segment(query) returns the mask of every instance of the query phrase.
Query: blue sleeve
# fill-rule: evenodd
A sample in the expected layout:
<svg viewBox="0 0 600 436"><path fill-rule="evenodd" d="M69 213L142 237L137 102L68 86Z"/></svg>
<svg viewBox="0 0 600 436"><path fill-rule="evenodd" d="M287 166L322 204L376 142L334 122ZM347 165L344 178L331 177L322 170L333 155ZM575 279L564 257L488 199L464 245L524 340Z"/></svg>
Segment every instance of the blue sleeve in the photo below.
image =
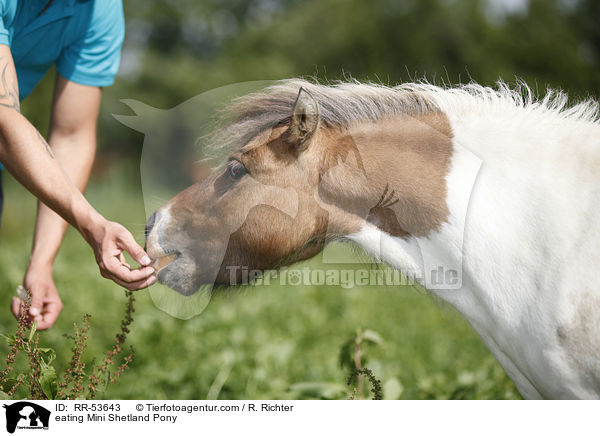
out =
<svg viewBox="0 0 600 436"><path fill-rule="evenodd" d="M8 29L15 14L16 2L8 0L0 0L0 45L10 45L10 35Z"/></svg>
<svg viewBox="0 0 600 436"><path fill-rule="evenodd" d="M58 73L67 79L85 85L102 87L112 85L119 68L121 49L125 33L125 26L122 0L103 0L93 2L93 8L89 24L82 37L71 44L63 50L56 64Z"/></svg>
<svg viewBox="0 0 600 436"><path fill-rule="evenodd" d="M0 45L10 45L9 42L9 33L7 28L6 28L3 11L4 7L3 2L0 2Z"/></svg>

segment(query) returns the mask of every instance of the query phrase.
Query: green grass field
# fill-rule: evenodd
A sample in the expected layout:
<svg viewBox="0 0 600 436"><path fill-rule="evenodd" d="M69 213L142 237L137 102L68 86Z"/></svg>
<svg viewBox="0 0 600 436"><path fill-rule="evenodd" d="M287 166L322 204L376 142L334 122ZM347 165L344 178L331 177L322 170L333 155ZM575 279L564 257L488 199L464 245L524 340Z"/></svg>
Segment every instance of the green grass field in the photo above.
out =
<svg viewBox="0 0 600 436"><path fill-rule="evenodd" d="M334 287L251 287L246 291L214 296L202 314L188 321L173 318L154 307L147 291L138 291L135 318L129 341L135 348L136 356L130 370L107 390L106 398L135 399L228 399L347 398L351 390L344 385L349 371L339 365L340 348L359 328L377 331L385 342L364 350L369 359L367 365L383 383L385 398L420 399L464 398L469 399L520 399L515 387L471 328L455 311L412 287L373 287L345 289ZM88 358L99 357L110 346L122 315L125 298L122 288L100 277L91 250L74 230L70 229L55 266L55 280L65 306L55 328L41 334L41 344L56 349L58 356L56 364L59 374L69 360L71 344L62 334L72 331L72 322L79 322L84 313L92 314ZM0 237L0 332L11 332L15 326L9 307L10 298L21 283L31 243L35 206L34 198L5 174L5 209ZM104 215L125 225L141 240L145 218L141 190L120 168L92 182L86 196ZM6 344L0 344L2 355L6 354ZM318 260L312 260L308 265L318 265Z"/></svg>

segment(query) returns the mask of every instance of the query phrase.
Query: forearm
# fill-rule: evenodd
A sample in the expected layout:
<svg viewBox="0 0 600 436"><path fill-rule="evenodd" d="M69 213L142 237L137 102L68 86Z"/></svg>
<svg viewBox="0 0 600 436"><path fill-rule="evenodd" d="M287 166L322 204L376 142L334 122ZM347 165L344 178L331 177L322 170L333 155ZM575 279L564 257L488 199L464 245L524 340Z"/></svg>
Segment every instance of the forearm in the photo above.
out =
<svg viewBox="0 0 600 436"><path fill-rule="evenodd" d="M95 125L94 128L78 132L63 134L50 129L49 142L56 159L76 187L83 193L89 179L94 159L96 147L95 130ZM42 268L50 270L58 251L68 225L63 219L44 204L40 202L38 206L38 210L33 242L32 253L30 260L30 267Z"/></svg>
<svg viewBox="0 0 600 436"><path fill-rule="evenodd" d="M20 114L17 76L10 48L4 44L0 44L0 160L11 174L41 201L79 231L93 249L102 275L131 290L148 286L156 280L154 269L148 266L152 261L129 232L119 224L107 221L87 202L78 188L67 176L47 143L35 128ZM53 104L52 131L61 132L95 132L96 123L100 99L100 88L77 84L57 75L57 79ZM64 232L64 223L52 237L48 254L53 257ZM135 261L146 267L132 270L124 264L123 251L127 251ZM37 237L53 227L50 219L44 217ZM89 175L91 156L87 167L77 180L85 184Z"/></svg>
<svg viewBox="0 0 600 436"><path fill-rule="evenodd" d="M11 174L38 198L80 231L89 242L91 230L104 220L89 204L78 189L70 180L61 167L49 146L36 129L18 112L11 108L0 107L0 159Z"/></svg>

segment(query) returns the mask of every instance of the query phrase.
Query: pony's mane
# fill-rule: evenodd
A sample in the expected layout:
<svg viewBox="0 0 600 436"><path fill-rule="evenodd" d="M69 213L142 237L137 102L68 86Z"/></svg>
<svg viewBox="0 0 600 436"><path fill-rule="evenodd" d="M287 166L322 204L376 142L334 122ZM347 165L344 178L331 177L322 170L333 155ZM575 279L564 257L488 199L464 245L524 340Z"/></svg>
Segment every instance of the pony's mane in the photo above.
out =
<svg viewBox="0 0 600 436"><path fill-rule="evenodd" d="M549 118L582 122L598 123L600 113L597 101L589 99L573 106L568 106L568 96L565 92L549 89L543 99L536 99L530 87L521 82L513 90L504 82L498 82L496 89L472 83L450 88L443 88L426 82L406 83L393 87L372 83L361 83L357 81L337 82L329 86L301 79L290 79L279 81L259 92L235 99L224 111L224 118L229 120L215 135L213 144L220 149L238 149L263 131L289 121L290 116L300 88L304 88L316 100L322 123L330 127L347 128L356 122L371 121L403 115L420 115L433 112L455 113L480 112L505 114L509 111L519 110Z"/></svg>

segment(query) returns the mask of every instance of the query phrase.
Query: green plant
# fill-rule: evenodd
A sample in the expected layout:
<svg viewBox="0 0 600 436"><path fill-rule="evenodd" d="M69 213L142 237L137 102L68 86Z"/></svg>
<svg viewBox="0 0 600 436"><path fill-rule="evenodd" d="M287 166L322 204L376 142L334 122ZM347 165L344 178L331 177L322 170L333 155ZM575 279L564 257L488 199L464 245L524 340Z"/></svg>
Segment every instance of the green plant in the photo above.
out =
<svg viewBox="0 0 600 436"><path fill-rule="evenodd" d="M349 376L347 382L350 387L355 376L356 378L360 377L362 375L366 376L372 386L371 392L373 393L373 400L383 400L383 391L381 381L375 377L372 371L369 368L363 367L361 368L357 368L352 371ZM351 399L355 399L357 391L355 387Z"/></svg>
<svg viewBox="0 0 600 436"><path fill-rule="evenodd" d="M360 399L364 398L364 383L363 376L367 377L373 387L374 399L382 399L382 390L380 381L374 377L372 371L364 367L367 360L363 347L370 344L379 345L384 344L380 335L374 331L368 330L357 329L355 335L342 346L340 352L339 360L342 367L349 368L351 372L347 380L347 384L351 385L354 378L356 377L357 385L354 389L351 399L359 398Z"/></svg>
<svg viewBox="0 0 600 436"><path fill-rule="evenodd" d="M24 395L30 399L94 399L99 392L105 391L110 383L114 383L121 374L128 369L134 355L133 347L119 362L118 357L122 352L133 318L135 297L132 292L126 291L127 302L124 316L111 348L105 354L101 363L95 365L93 361L88 365L84 358L90 327L90 314L84 314L81 325L74 323L74 333L65 337L73 341L72 356L60 380L52 363L56 360L56 352L51 348L43 348L39 346L39 335L36 322L30 325L27 315L30 306L31 298L27 293L14 335L3 335L9 346L5 367L0 373L0 396L4 399L17 399ZM19 373L14 377L10 377L16 370L16 364L19 353L23 353L27 359L27 371ZM86 373L86 366L91 369ZM118 367L112 370L116 363Z"/></svg>

